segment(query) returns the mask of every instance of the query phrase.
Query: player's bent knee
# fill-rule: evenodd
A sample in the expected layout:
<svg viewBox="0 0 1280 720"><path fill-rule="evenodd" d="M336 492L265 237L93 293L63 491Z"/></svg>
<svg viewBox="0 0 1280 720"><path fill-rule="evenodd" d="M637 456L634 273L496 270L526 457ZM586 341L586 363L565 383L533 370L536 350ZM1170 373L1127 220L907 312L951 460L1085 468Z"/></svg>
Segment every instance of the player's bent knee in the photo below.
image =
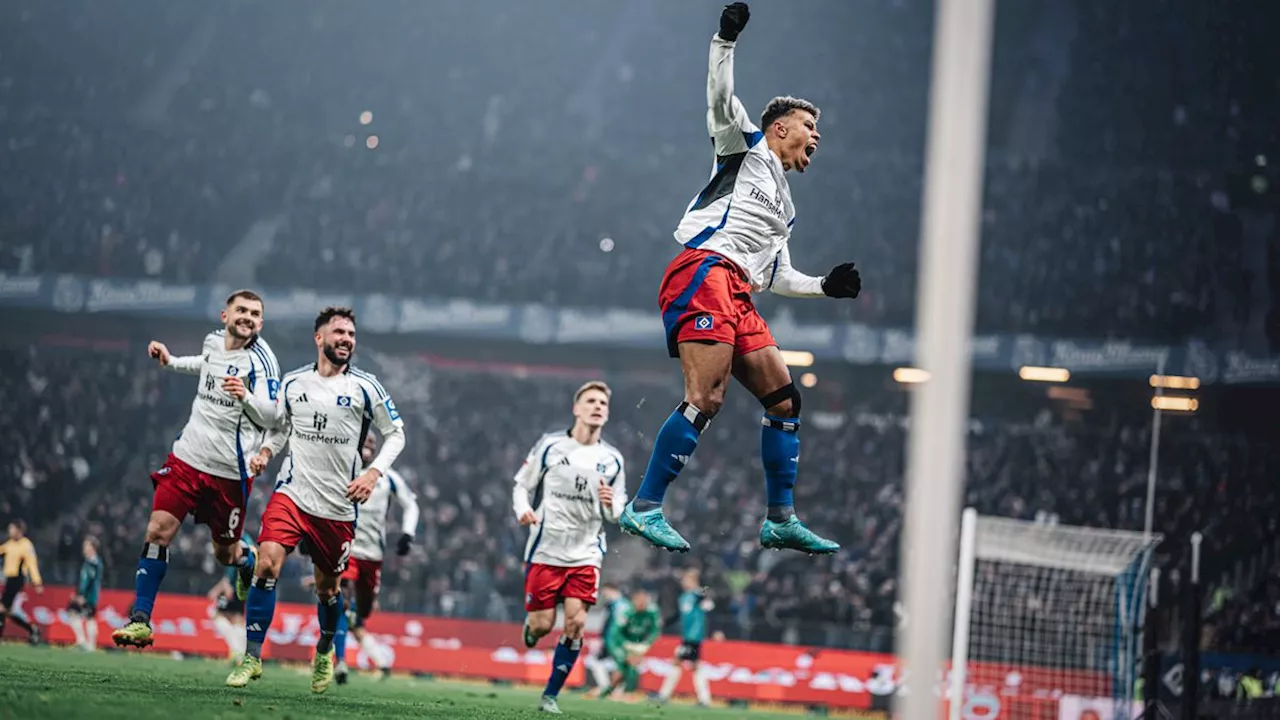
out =
<svg viewBox="0 0 1280 720"><path fill-rule="evenodd" d="M224 545L214 542L213 547L214 557L223 565L232 565L238 558L238 545Z"/></svg>
<svg viewBox="0 0 1280 720"><path fill-rule="evenodd" d="M687 394L687 402L709 419L717 415L723 405L724 397L724 387L710 389L696 388L691 388Z"/></svg>
<svg viewBox="0 0 1280 720"><path fill-rule="evenodd" d="M180 521L170 513L162 511L154 511L149 519L145 536L145 542L154 544L167 546L176 534L180 526Z"/></svg>

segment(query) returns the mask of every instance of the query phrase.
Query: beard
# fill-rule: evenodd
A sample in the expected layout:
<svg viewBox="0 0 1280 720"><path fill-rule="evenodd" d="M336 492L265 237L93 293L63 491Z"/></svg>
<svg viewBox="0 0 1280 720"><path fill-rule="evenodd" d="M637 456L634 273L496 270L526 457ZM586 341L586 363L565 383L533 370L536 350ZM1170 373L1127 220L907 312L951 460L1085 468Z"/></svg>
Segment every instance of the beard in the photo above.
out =
<svg viewBox="0 0 1280 720"><path fill-rule="evenodd" d="M253 337L256 333L252 323L244 324L242 320L230 324L227 329L227 332L237 339L248 339Z"/></svg>
<svg viewBox="0 0 1280 720"><path fill-rule="evenodd" d="M347 365L350 361L352 353L348 347L348 354L346 358L341 358L338 354L338 350L337 346L325 344L323 347L323 352L325 356L330 362L339 367Z"/></svg>

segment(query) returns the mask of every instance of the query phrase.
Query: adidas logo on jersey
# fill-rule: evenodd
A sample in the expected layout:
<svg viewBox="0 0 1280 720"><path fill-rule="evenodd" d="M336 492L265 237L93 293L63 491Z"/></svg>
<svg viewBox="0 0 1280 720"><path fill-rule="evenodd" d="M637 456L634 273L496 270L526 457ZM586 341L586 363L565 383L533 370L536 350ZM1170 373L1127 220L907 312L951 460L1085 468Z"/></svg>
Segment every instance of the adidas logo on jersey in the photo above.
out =
<svg viewBox="0 0 1280 720"><path fill-rule="evenodd" d="M562 458L561 459L558 464L561 465L566 466L570 465L570 461L568 457L566 456Z"/></svg>
<svg viewBox="0 0 1280 720"><path fill-rule="evenodd" d="M296 402L301 403L307 403L308 399L305 392L297 397Z"/></svg>

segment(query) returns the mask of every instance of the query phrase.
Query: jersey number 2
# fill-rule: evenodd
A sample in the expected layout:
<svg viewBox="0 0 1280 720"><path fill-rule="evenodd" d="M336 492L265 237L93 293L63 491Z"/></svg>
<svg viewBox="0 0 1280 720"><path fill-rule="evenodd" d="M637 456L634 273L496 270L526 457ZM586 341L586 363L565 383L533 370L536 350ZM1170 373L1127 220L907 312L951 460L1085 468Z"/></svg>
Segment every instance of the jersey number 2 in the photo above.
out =
<svg viewBox="0 0 1280 720"><path fill-rule="evenodd" d="M338 575L342 574L345 571L351 550L352 543L349 541L345 541L342 546L342 553L334 573Z"/></svg>

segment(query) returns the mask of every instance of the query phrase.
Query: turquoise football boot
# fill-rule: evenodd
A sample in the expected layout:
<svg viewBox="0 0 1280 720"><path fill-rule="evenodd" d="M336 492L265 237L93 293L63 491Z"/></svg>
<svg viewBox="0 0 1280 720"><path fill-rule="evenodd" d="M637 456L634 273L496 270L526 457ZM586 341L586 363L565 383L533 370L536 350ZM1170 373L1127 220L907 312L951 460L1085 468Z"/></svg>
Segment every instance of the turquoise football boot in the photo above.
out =
<svg viewBox="0 0 1280 720"><path fill-rule="evenodd" d="M792 549L815 555L828 555L836 553L840 548L840 544L817 535L808 528L793 514L787 521L779 523L766 519L762 526L760 534L760 545L766 549Z"/></svg>
<svg viewBox="0 0 1280 720"><path fill-rule="evenodd" d="M633 501L628 503L619 519L619 525L624 532L641 537L656 547L673 552L685 553L689 551L691 545L666 521L661 507L641 512L635 511Z"/></svg>

